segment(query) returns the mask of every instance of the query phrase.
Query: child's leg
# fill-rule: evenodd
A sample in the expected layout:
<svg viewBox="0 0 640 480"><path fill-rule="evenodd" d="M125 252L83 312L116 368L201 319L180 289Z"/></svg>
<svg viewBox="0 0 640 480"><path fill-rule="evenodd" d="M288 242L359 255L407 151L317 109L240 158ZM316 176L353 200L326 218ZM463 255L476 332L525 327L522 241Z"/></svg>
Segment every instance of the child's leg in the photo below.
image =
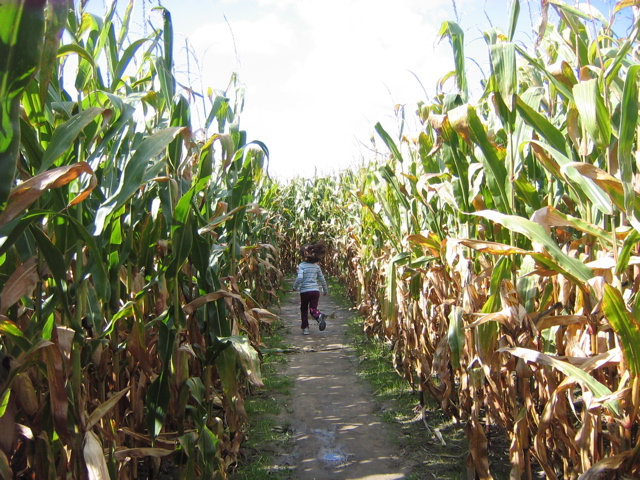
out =
<svg viewBox="0 0 640 480"><path fill-rule="evenodd" d="M309 294L314 292L304 292L300 294L300 300L301 324L301 328L304 329L309 327L308 319L309 307L310 298Z"/></svg>
<svg viewBox="0 0 640 480"><path fill-rule="evenodd" d="M321 313L318 309L317 309L320 296L320 292L319 291L316 291L312 292L308 292L314 294L310 300L309 303L309 310L313 318L317 320Z"/></svg>

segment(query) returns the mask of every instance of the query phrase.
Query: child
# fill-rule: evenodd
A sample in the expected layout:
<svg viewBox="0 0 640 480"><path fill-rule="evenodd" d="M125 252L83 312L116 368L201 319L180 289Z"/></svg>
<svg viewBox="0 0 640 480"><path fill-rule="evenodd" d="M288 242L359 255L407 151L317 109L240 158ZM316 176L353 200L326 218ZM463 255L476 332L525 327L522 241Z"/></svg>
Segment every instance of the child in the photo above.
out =
<svg viewBox="0 0 640 480"><path fill-rule="evenodd" d="M312 317L318 321L321 332L326 328L325 315L317 309L320 295L320 288L322 288L323 295L327 296L327 285L321 269L317 262L323 258L326 252L326 248L323 242L316 242L304 245L300 250L301 255L305 261L298 265L297 277L292 287L294 291L300 290L301 329L304 335L309 335L309 327L308 316L310 312Z"/></svg>

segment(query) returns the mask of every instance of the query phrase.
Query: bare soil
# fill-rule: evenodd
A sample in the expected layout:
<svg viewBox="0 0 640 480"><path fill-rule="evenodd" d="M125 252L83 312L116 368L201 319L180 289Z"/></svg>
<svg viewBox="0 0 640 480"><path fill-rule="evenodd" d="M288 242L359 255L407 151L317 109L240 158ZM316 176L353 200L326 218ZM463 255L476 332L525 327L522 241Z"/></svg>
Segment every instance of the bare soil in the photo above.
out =
<svg viewBox="0 0 640 480"><path fill-rule="evenodd" d="M289 426L295 440L290 451L282 454L279 461L293 470L292 479L309 480L339 480L343 479L376 480L394 480L407 478L410 467L402 457L402 452L392 439L395 432L375 414L380 408L367 387L357 378L353 352L346 343L347 319L354 314L350 309L339 305L331 296L321 296L319 310L328 315L326 330L320 331L316 322L311 319L310 335L303 335L300 326L299 295L293 292L283 300L279 314L289 328L285 340L297 354L289 355L287 364L283 372L294 380L290 408L280 414L279 421Z"/></svg>

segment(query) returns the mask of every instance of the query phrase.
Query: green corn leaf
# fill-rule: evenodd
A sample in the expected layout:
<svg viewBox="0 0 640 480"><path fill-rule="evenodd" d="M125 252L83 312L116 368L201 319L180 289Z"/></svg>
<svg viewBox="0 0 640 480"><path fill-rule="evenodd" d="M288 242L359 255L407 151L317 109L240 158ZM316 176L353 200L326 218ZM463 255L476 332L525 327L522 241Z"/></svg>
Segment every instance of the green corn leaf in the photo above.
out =
<svg viewBox="0 0 640 480"><path fill-rule="evenodd" d="M581 219L564 213L552 207L543 207L545 208L536 213L541 214L540 221L537 223L545 224L549 226L558 226L571 227L593 236L599 239L603 242L612 246L612 241L611 234L598 226L588 223ZM537 218L531 218L535 221Z"/></svg>
<svg viewBox="0 0 640 480"><path fill-rule="evenodd" d="M43 49L40 65L39 83L40 97L43 102L46 97L51 76L56 71L55 66L62 32L66 26L69 12L73 7L73 0L58 0L56 1L48 2L46 25Z"/></svg>
<svg viewBox="0 0 640 480"><path fill-rule="evenodd" d="M67 56L73 54L75 54L82 59L88 62L92 69L93 73L97 75L97 67L93 57L86 49L77 44L68 44L60 47L58 51L58 56L61 57Z"/></svg>
<svg viewBox="0 0 640 480"><path fill-rule="evenodd" d="M489 294L492 295L499 295L500 291L500 287L504 279L510 279L513 266L512 262L506 257L500 257L495 266L492 273L491 278ZM484 309L482 313L493 313L493 311L484 312Z"/></svg>
<svg viewBox="0 0 640 480"><path fill-rule="evenodd" d="M220 118L220 113L224 111L223 105L228 105L230 99L224 96L218 95L213 102L205 123L205 129L209 129L215 118Z"/></svg>
<svg viewBox="0 0 640 480"><path fill-rule="evenodd" d="M158 320L156 324L159 333L158 348L158 354L164 365L169 366L174 352L175 342L177 332L177 328L170 328L171 326L166 324L163 322ZM170 308L170 318L175 318L174 312L183 317L184 315L182 309L173 305ZM166 366L166 371L169 372L169 367Z"/></svg>
<svg viewBox="0 0 640 480"><path fill-rule="evenodd" d="M474 338L479 357L482 362L486 364L490 364L495 353L495 348L498 340L499 326L497 322L490 321L477 326L477 333ZM497 291L489 296L482 308L481 313L492 313L500 310L500 293ZM504 262L503 265L508 266L512 262ZM502 277L499 273L495 279ZM492 275L492 284L494 279Z"/></svg>
<svg viewBox="0 0 640 480"><path fill-rule="evenodd" d="M573 88L574 101L580 114L583 125L593 140L599 148L607 148L611 141L612 128L610 116L598 87L598 81L593 79L577 83Z"/></svg>
<svg viewBox="0 0 640 480"><path fill-rule="evenodd" d="M238 395L239 385L237 375L237 357L234 351L229 348L223 348L219 353L216 359L215 365L218 371L223 390L228 399L230 399L232 407L235 409L235 401Z"/></svg>
<svg viewBox="0 0 640 480"><path fill-rule="evenodd" d="M9 399L11 392L11 388L7 388L5 392L0 396L0 417L4 416L6 412L7 407L9 403ZM5 478L10 478L8 477L2 477ZM0 468L0 472L2 471Z"/></svg>
<svg viewBox="0 0 640 480"><path fill-rule="evenodd" d="M591 269L578 259L566 255L546 232L542 226L527 219L518 216L510 215L505 215L498 212L487 210L476 212L474 214L501 224L510 230L524 235L532 241L544 247L551 257L560 267L582 283L586 283L593 275Z"/></svg>
<svg viewBox="0 0 640 480"><path fill-rule="evenodd" d="M223 351L231 346L231 341L227 340L223 342L217 337L212 341L213 345L209 345L206 350L205 355L204 361L204 365L210 366L215 364L218 358L222 353ZM219 337L222 338L227 338L225 337Z"/></svg>
<svg viewBox="0 0 640 480"><path fill-rule="evenodd" d="M115 406L127 393L131 388L131 386L129 386L117 393L112 395L109 399L105 401L97 407L93 411L87 420L85 425L87 430L91 429L95 424L111 410L115 407Z"/></svg>
<svg viewBox="0 0 640 480"><path fill-rule="evenodd" d="M515 44L508 42L501 42L490 45L490 55L492 70L496 80L499 94L509 111L513 111L515 95L517 87L517 71L515 49Z"/></svg>
<svg viewBox="0 0 640 480"><path fill-rule="evenodd" d="M4 318L0 318L0 334L4 335L8 338L23 351L27 351L31 348L32 344L31 342L15 324L9 320Z"/></svg>
<svg viewBox="0 0 640 480"><path fill-rule="evenodd" d="M91 273L94 286L99 299L106 302L110 297L110 287L108 275L105 263L103 260L103 249L99 248L95 238L90 233L87 228L71 216L62 215L70 224L75 230L77 234L82 240L92 255L90 262L87 266L87 273Z"/></svg>
<svg viewBox="0 0 640 480"><path fill-rule="evenodd" d="M3 173L0 182L0 207L6 201L12 188L16 164L19 153L20 137L20 99L34 75L40 62L44 32L44 14L45 2L27 2L23 0L14 0L0 3L0 169Z"/></svg>
<svg viewBox="0 0 640 480"><path fill-rule="evenodd" d="M519 0L511 0L510 4L509 15L509 20L508 39L511 43L513 41L516 30L518 20L520 11L520 4Z"/></svg>
<svg viewBox="0 0 640 480"><path fill-rule="evenodd" d="M123 75L131 61L140 47L149 41L149 39L143 38L135 41L130 44L123 53L114 71L111 86L111 91L115 91L119 85Z"/></svg>
<svg viewBox="0 0 640 480"><path fill-rule="evenodd" d="M47 211L38 211L32 210L31 212L21 217L15 219L0 228L0 255L4 255L22 236L28 227L33 223L45 217L50 214L55 214L55 212Z"/></svg>
<svg viewBox="0 0 640 480"><path fill-rule="evenodd" d="M591 9L590 13L585 12L580 9L573 6L561 0L548 0L548 2L556 7L560 11L566 11L572 15L589 21L593 19L592 16L593 14L608 30L609 24L606 18L595 9Z"/></svg>
<svg viewBox="0 0 640 480"><path fill-rule="evenodd" d="M202 189L202 185L195 187L191 189L179 200L175 210L175 218L171 229L172 251L173 258L170 265L167 270L167 276L171 277L179 271L191 253L193 244L193 240L194 226L191 220L192 200L197 191ZM206 184L206 179L200 182Z"/></svg>
<svg viewBox="0 0 640 480"><path fill-rule="evenodd" d="M170 12L164 7L157 7L153 10L158 10L162 12L164 23L164 30L163 34L164 48L164 55L165 67L167 71L173 71L173 42L174 38L172 20Z"/></svg>
<svg viewBox="0 0 640 480"><path fill-rule="evenodd" d="M613 61L609 63L604 75L608 85L618 77L615 74L618 70L621 64L627 61L629 51L633 49L637 44L637 40L640 33L640 23L636 20L631 31L627 33L626 38L624 42L617 51ZM620 5L637 7L639 5L633 0L629 1L625 0L621 0L616 6L615 12Z"/></svg>
<svg viewBox="0 0 640 480"><path fill-rule="evenodd" d="M14 477L9 460L4 452L0 450L0 477L8 479Z"/></svg>
<svg viewBox="0 0 640 480"><path fill-rule="evenodd" d="M191 123L190 112L190 107L188 101L181 95L177 95L172 106L170 125L172 127L189 127ZM176 172L181 161L183 148L184 140L181 136L177 136L171 143L168 148L169 156L169 163L172 172Z"/></svg>
<svg viewBox="0 0 640 480"><path fill-rule="evenodd" d="M4 334L18 338L24 338L22 331L12 322L4 318L0 318L0 332Z"/></svg>
<svg viewBox="0 0 640 480"><path fill-rule="evenodd" d="M497 352L506 352L530 362L546 365L553 367L587 387L595 396L599 398L611 395L611 390L583 370L567 362L534 350L518 347L513 348L501 348ZM606 404L612 412L620 416L621 412L618 401L609 401Z"/></svg>
<svg viewBox="0 0 640 480"><path fill-rule="evenodd" d="M573 168L566 168L565 166L572 163L570 159L563 153L548 145L538 141L533 140L529 142L538 145L549 152L553 158L560 166L560 171L566 175L566 179L560 176L559 180L564 180L568 179L572 181L568 183L575 188L579 195L586 201L586 199L592 202L595 207L603 213L610 215L613 213L610 201L606 194L600 189L592 179L586 177ZM555 170L547 168L543 163L544 167L553 174L556 174Z"/></svg>
<svg viewBox="0 0 640 480"><path fill-rule="evenodd" d="M31 226L30 231L34 238L55 281L55 288L58 293L59 301L70 321L72 322L74 329L81 330L83 327L75 322L75 316L71 315L69 305L66 263L64 257L60 251L39 227Z"/></svg>
<svg viewBox="0 0 640 480"><path fill-rule="evenodd" d="M108 9L99 27L99 31L98 40L92 53L95 59L99 59L106 44L113 27L113 18L116 11L116 6L117 2L112 2L108 5Z"/></svg>
<svg viewBox="0 0 640 480"><path fill-rule="evenodd" d="M155 7L154 10L158 10L162 13L164 21L163 39L164 43L164 57L158 58L155 64L158 79L161 86L160 90L164 95L165 105L169 105L175 94L175 78L173 72L173 29L171 15L169 11L163 7Z"/></svg>
<svg viewBox="0 0 640 480"><path fill-rule="evenodd" d="M20 131L21 135L20 138L23 151L28 160L29 164L37 171L41 164L44 153L43 147L39 140L37 130L22 118L20 118Z"/></svg>
<svg viewBox="0 0 640 480"><path fill-rule="evenodd" d="M514 187L516 191L517 198L522 201L523 201L526 206L527 212L531 210L536 210L542 207L541 202L540 193L529 181L521 171L521 173L514 181Z"/></svg>
<svg viewBox="0 0 640 480"><path fill-rule="evenodd" d="M403 159L402 155L396 144L390 136L384 129L379 122L374 126L375 130L389 149L393 155L395 159L402 163Z"/></svg>
<svg viewBox="0 0 640 480"><path fill-rule="evenodd" d="M563 275L578 285L582 285L583 283L572 271L566 268L561 264L554 259L544 254L531 252L529 254L535 261L539 266L543 268Z"/></svg>
<svg viewBox="0 0 640 480"><path fill-rule="evenodd" d="M465 63L464 42L464 32L456 22L446 21L442 23L438 36L440 41L446 37L448 38L453 50L454 56L456 80L458 89L464 102L466 102L468 97L468 88Z"/></svg>
<svg viewBox="0 0 640 480"><path fill-rule="evenodd" d="M495 183L499 195L499 199L502 207L506 213L511 213L510 204L506 188L508 175L504 163L499 158L494 146L489 139L482 123L476 113L475 109L470 104L467 108L468 122L472 140L479 146L484 155L483 162L487 176L491 175L492 178L487 180Z"/></svg>
<svg viewBox="0 0 640 480"><path fill-rule="evenodd" d="M103 301L110 297L108 276L105 264L102 260L103 250L99 248L95 239L88 231L85 226L72 217L52 211L32 210L25 215L3 226L0 230L0 255L5 254L7 250L23 237L24 232L34 223L47 218L52 219L56 217L60 217L66 220L76 232L93 255L88 266L88 272L91 272L96 291L100 299Z"/></svg>
<svg viewBox="0 0 640 480"><path fill-rule="evenodd" d="M379 230L387 239L392 242L397 249L399 249L398 239L396 237L391 231L382 218L379 214L375 211L374 206L365 195L356 194L359 200L362 204L368 210L371 215L375 220L375 228Z"/></svg>
<svg viewBox="0 0 640 480"><path fill-rule="evenodd" d="M201 432L198 440L198 444L201 457L201 463L203 467L203 478L215 478L217 470L217 451L218 439L209 428L205 426Z"/></svg>
<svg viewBox="0 0 640 480"><path fill-rule="evenodd" d="M116 192L103 203L98 210L95 217L95 229L94 234L100 234L103 230L106 221L109 216L123 205L133 195L137 192L142 184L149 161L159 155L169 144L175 137L183 131L183 127L177 128L166 128L146 138L138 147L135 152L126 164L124 171L120 178L120 184Z"/></svg>
<svg viewBox="0 0 640 480"><path fill-rule="evenodd" d="M244 336L231 336L219 338L221 342L230 342L230 345L235 352L238 362L247 378L252 385L260 388L264 387L261 375L260 365L261 363L257 350L251 345L248 338Z"/></svg>
<svg viewBox="0 0 640 480"><path fill-rule="evenodd" d="M622 183L616 178L610 175L603 170L591 164L582 162L571 162L562 166L562 172L565 173L572 168L576 170L583 176L596 184L600 189L606 193L613 204L620 210L624 210L624 189ZM634 193L631 199L635 204L636 209L640 202L640 197Z"/></svg>
<svg viewBox="0 0 640 480"><path fill-rule="evenodd" d="M567 143L563 134L543 115L537 112L523 100L520 96L516 96L516 105L518 112L528 125L529 125L551 145L555 149L561 152L565 152Z"/></svg>
<svg viewBox="0 0 640 480"><path fill-rule="evenodd" d="M384 307L385 318L389 320L393 326L397 320L397 274L395 262L392 260L387 266L385 282Z"/></svg>
<svg viewBox="0 0 640 480"><path fill-rule="evenodd" d="M452 361L453 367L457 369L460 368L460 359L465 350L465 340L463 326L463 309L456 305L449 314L449 319L448 340L451 352Z"/></svg>
<svg viewBox="0 0 640 480"><path fill-rule="evenodd" d="M609 25L607 21L596 9L592 8L590 13L570 6L562 0L552 0L549 4L554 6L558 14L566 24L571 31L572 37L569 43L577 56L576 65L586 65L590 63L590 58L587 52L589 48L594 46L597 42L592 41L585 25L585 20L593 20L592 13L595 13L598 17L602 18L602 21L605 25ZM587 5L587 3L583 3L579 6Z"/></svg>
<svg viewBox="0 0 640 480"><path fill-rule="evenodd" d="M105 112L104 108L92 107L75 115L70 119L57 127L54 131L50 142L44 154L40 168L38 173L42 173L50 168L56 160L66 152L73 149L75 140L86 127L95 120L95 118Z"/></svg>
<svg viewBox="0 0 640 480"><path fill-rule="evenodd" d="M122 19L122 23L120 31L118 38L117 47L118 51L122 50L124 44L127 39L129 31L130 22L135 0L130 0L125 10L125 13Z"/></svg>
<svg viewBox="0 0 640 480"><path fill-rule="evenodd" d="M547 80L568 100L573 100L573 95L571 90L561 81L555 78L548 69L545 68L545 65L530 55L527 50L517 45L515 46L517 53L525 59L539 72L546 77Z"/></svg>
<svg viewBox="0 0 640 480"><path fill-rule="evenodd" d="M24 0L3 1L0 5L0 99L7 100L18 98L22 94L33 77L39 64L42 50L42 41L44 34L45 20L44 16L45 2L28 2Z"/></svg>
<svg viewBox="0 0 640 480"><path fill-rule="evenodd" d="M196 462L198 450L196 446L196 440L200 438L195 431L178 437L178 441L181 447L176 451L186 456L186 465L182 467L182 472L185 478L197 478L196 473Z"/></svg>
<svg viewBox="0 0 640 480"><path fill-rule="evenodd" d="M147 392L145 404L146 408L146 421L148 430L151 438L155 440L162 430L167 416L170 400L170 391L168 378L169 376L167 371L163 370L160 374L150 386Z"/></svg>
<svg viewBox="0 0 640 480"><path fill-rule="evenodd" d="M621 114L619 132L618 159L622 184L624 191L624 209L629 219L637 230L640 230L640 212L638 211L633 181L635 159L633 153L633 149L636 130L638 126L638 74L640 71L640 65L634 65L629 68L625 81L623 95L621 105Z"/></svg>
<svg viewBox="0 0 640 480"><path fill-rule="evenodd" d="M408 199L409 195L407 191L399 184L398 179L392 169L387 165L386 165L379 168L378 171L380 175L387 183L391 188L395 195L395 199L399 201L406 210L410 208Z"/></svg>
<svg viewBox="0 0 640 480"><path fill-rule="evenodd" d="M204 405L206 400L206 389L203 383L201 378L197 377L191 377L185 382L189 389L192 397L199 405Z"/></svg>
<svg viewBox="0 0 640 480"><path fill-rule="evenodd" d="M530 256L523 258L520 266L519 277L517 281L517 289L524 307L526 311L530 312L535 310L536 302L540 300L539 281L539 277L534 274L536 267L534 259Z"/></svg>
<svg viewBox="0 0 640 480"><path fill-rule="evenodd" d="M619 275L627 269L629 265L629 261L632 253L635 249L637 244L640 240L640 232L634 229L630 231L628 235L625 239L623 246L618 255L618 262L616 266L616 275Z"/></svg>
<svg viewBox="0 0 640 480"><path fill-rule="evenodd" d="M640 326L634 318L628 312L623 299L619 291L610 285L606 283L602 306L606 319L619 336L626 362L633 377L637 376L640 371Z"/></svg>

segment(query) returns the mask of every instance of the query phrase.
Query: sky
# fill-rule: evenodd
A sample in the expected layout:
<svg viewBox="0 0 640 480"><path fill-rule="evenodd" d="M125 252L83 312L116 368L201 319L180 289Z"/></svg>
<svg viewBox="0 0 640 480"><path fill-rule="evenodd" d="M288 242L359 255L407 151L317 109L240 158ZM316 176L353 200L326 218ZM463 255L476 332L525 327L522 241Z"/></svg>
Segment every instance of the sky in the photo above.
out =
<svg viewBox="0 0 640 480"><path fill-rule="evenodd" d="M398 131L399 121L395 106L404 105L409 130L417 128L414 112L418 101L435 97L438 80L453 69L452 50L447 40L438 43L438 32L444 21L457 21L465 32L466 53L479 63L467 65L473 79L490 72L482 33L492 25L506 31L509 0L155 0L136 0L134 19L141 34L144 14L158 27L162 25L160 15L151 9L159 3L171 12L175 38L175 65L179 82L201 92L211 89L225 90L233 73L237 73L245 91L245 104L240 124L250 140L261 140L269 149L269 174L284 181L293 177L330 174L370 159L375 148L381 149L381 141L374 136L374 126L378 121L392 134ZM539 10L540 0L521 0L520 30L530 32ZM100 10L105 2L101 0L89 0L90 8ZM600 1L611 8L615 2ZM451 80L444 88L454 88ZM194 123L204 120L194 115Z"/></svg>

